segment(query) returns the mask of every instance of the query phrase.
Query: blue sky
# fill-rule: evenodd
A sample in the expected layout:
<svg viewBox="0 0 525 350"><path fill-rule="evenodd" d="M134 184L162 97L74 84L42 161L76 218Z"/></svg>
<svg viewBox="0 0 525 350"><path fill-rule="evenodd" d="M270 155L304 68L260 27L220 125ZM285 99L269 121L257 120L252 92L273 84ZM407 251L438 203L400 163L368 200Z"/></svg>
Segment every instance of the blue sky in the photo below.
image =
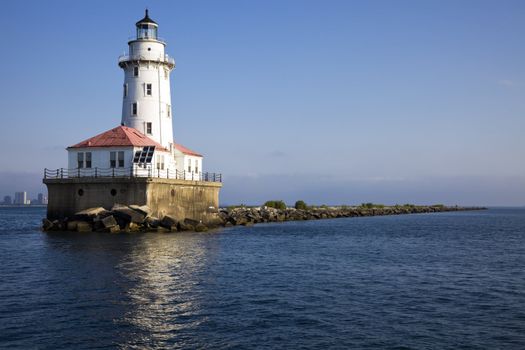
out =
<svg viewBox="0 0 525 350"><path fill-rule="evenodd" d="M117 57L127 49L127 39L134 34L134 23L142 17L145 6L160 26L159 33L168 43L167 52L178 61L172 76L175 140L205 155L204 170L222 172L226 180L220 199L224 204L243 203L256 204L269 199L283 199L292 204L297 198L316 204L359 203L369 201L393 204L405 202L492 205L525 205L525 1L357 1L5 1L0 15L5 33L2 44L0 99L2 124L1 147L9 155L0 172L0 196L24 189L34 195L45 188L40 184L42 168L66 167L65 147L120 124L122 72L117 65Z"/></svg>

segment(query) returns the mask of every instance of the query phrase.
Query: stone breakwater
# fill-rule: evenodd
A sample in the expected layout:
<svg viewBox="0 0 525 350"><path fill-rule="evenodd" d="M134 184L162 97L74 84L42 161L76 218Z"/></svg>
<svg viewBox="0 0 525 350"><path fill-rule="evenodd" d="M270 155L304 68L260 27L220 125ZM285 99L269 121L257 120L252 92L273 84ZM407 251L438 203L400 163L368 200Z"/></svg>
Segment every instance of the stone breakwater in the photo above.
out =
<svg viewBox="0 0 525 350"><path fill-rule="evenodd" d="M228 227L239 225L248 226L259 223L312 220L353 217L357 217L427 213L479 210L487 209L482 207L408 206L398 206L369 208L363 207L320 207L305 209L297 209L293 208L279 209L267 207L244 207L222 208L217 211L217 219L214 224L206 225L199 221L188 218L177 220L169 216L158 218L151 216L151 210L148 206L129 205L115 205L110 211L101 207L87 209L77 213L73 217L55 221L43 220L43 231L108 232L112 233L127 232L166 232L189 231L204 232L211 228Z"/></svg>
<svg viewBox="0 0 525 350"><path fill-rule="evenodd" d="M258 223L311 220L353 217L359 217L408 214L446 212L457 211L480 210L487 209L480 207L457 207L435 206L391 206L393 207L374 208L352 207L334 207L303 209L288 208L284 209L278 209L265 207L249 208L242 207L230 209L220 209L219 215L225 226L242 225L248 226Z"/></svg>

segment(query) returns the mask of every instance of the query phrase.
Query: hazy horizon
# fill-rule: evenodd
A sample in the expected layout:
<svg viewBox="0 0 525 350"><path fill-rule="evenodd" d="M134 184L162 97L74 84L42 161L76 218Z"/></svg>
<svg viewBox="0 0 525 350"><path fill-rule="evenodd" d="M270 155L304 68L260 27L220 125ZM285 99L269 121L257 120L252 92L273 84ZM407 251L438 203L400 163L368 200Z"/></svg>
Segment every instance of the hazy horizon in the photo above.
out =
<svg viewBox="0 0 525 350"><path fill-rule="evenodd" d="M204 171L221 172L225 180L220 204L260 204L269 199L282 199L291 204L300 198L311 204L358 204L362 202L503 206L525 206L525 48L525 3L518 1L359 1L169 2L129 1L101 2L6 2L1 16L10 35L5 37L0 71L5 83L0 85L1 116L4 125L0 144L10 157L0 171L0 199L17 191L28 191L30 199L46 189L41 183L43 168L67 167L66 147L120 124L123 74L116 63L146 6L159 26L159 35L167 41L167 53L178 61L171 80L175 140L204 154Z"/></svg>

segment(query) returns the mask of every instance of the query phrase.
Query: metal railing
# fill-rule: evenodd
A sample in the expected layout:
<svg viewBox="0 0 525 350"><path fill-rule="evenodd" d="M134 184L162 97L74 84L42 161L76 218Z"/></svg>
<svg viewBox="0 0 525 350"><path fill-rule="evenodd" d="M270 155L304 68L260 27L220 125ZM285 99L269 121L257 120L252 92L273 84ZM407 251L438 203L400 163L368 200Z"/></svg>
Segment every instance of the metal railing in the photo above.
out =
<svg viewBox="0 0 525 350"><path fill-rule="evenodd" d="M131 61L144 60L158 62L165 62L170 64L175 65L175 59L166 54L165 53L164 57L149 58L145 56L141 55L120 55L118 59L119 63L127 61Z"/></svg>
<svg viewBox="0 0 525 350"><path fill-rule="evenodd" d="M87 177L96 178L128 178L139 177L156 178L175 179L193 181L218 182L222 182L222 174L205 172L198 172L200 173L167 169L156 169L149 167L145 168L136 166L125 168L79 168L69 169L65 168L53 169L44 168L44 179L62 179Z"/></svg>
<svg viewBox="0 0 525 350"><path fill-rule="evenodd" d="M140 38L135 35L131 36L128 36L128 41L132 41L149 40L155 40L163 43L167 43L166 42L165 38L157 36L155 37L148 37Z"/></svg>

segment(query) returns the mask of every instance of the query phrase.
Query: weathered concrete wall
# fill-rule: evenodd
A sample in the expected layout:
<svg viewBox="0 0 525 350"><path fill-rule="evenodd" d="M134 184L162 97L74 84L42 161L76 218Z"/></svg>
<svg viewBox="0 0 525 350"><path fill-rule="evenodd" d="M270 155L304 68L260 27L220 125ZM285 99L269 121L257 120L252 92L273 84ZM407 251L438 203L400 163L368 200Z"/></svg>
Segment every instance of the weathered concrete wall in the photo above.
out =
<svg viewBox="0 0 525 350"><path fill-rule="evenodd" d="M147 204L159 218L168 215L180 220L186 218L190 218L207 222L217 221L218 217L217 215L219 204L219 191L223 184L212 182L203 182L179 180L159 179L154 179L148 184L147 191Z"/></svg>
<svg viewBox="0 0 525 350"><path fill-rule="evenodd" d="M209 223L217 221L217 211L219 204L219 193L222 183L152 178L82 178L58 179L44 179L44 183L47 185L49 201L47 209L47 217L51 220L70 217L76 212L93 207L103 207L109 210L115 204L127 204L148 205L153 211L153 215L161 218L166 214L178 220L189 218Z"/></svg>

